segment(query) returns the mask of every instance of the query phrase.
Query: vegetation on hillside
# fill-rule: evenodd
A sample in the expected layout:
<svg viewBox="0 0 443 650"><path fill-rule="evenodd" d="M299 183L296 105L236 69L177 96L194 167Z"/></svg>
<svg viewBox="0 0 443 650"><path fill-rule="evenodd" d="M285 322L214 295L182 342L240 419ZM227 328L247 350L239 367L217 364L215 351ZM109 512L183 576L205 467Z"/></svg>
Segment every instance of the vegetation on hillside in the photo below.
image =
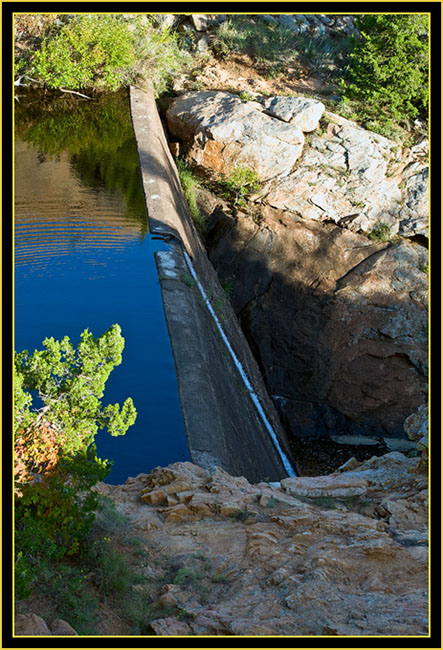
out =
<svg viewBox="0 0 443 650"><path fill-rule="evenodd" d="M327 35L314 36L306 32L296 32L281 25L269 24L258 17L247 15L231 16L217 28L212 39L212 48L216 55L225 59L241 54L251 58L255 67L267 78L278 78L284 82L289 67L302 77L309 71L322 78L336 97L340 91L341 101L328 101L327 96L321 98L332 111L359 122L366 128L395 139L405 139L407 131L421 130L426 127L429 89L429 39L428 16L415 14L370 14L357 17L356 24L359 33L357 37L338 32L332 38ZM422 128L412 120L418 117L423 122Z"/></svg>
<svg viewBox="0 0 443 650"><path fill-rule="evenodd" d="M244 15L232 15L217 28L211 42L215 54L225 59L238 54L247 54L252 60L256 68L269 78L277 77L284 79L289 67L295 68L299 73L303 74L303 68L307 65L318 72L323 72L328 75L328 70L334 66L341 65L351 47L351 41L349 36L337 33L336 38L332 39L326 35L314 37L307 33L296 32L285 26L266 22L258 16Z"/></svg>
<svg viewBox="0 0 443 650"><path fill-rule="evenodd" d="M379 124L387 126L396 122L407 128L411 128L411 122L414 118L427 119L429 88L429 33L427 16L410 14L382 15L369 14L358 17L357 24L360 35L359 39L353 39L353 49L349 56L349 73L342 83L345 100L358 100L360 117L366 124L367 128Z"/></svg>
<svg viewBox="0 0 443 650"><path fill-rule="evenodd" d="M46 16L41 20L27 20L22 16L16 17L16 76L25 75L48 88L56 88L66 90L103 90L114 91L121 87L146 79L151 82L157 95L164 93L172 78L189 66L191 59L188 52L179 46L178 34L169 30L156 27L149 16L120 14L80 14L64 16Z"/></svg>
<svg viewBox="0 0 443 650"><path fill-rule="evenodd" d="M341 92L341 102L332 102L330 108L388 137L405 138L405 129L410 131L421 127L413 121L418 117L426 127L429 84L429 35L428 16L424 14L370 14L357 17L358 38L338 31L332 39L328 34L313 35L305 31L296 32L283 25L266 22L258 15L232 15L212 29L209 44L215 56L225 60L248 54L256 69L266 78L284 81L289 69L302 77L309 71L321 76L332 92ZM147 79L151 81L158 96L167 92L174 77L191 70L199 61L186 30L182 33L162 27L151 15L111 14L19 15L15 19L15 66L16 78L28 77L47 88L88 91L111 90Z"/></svg>

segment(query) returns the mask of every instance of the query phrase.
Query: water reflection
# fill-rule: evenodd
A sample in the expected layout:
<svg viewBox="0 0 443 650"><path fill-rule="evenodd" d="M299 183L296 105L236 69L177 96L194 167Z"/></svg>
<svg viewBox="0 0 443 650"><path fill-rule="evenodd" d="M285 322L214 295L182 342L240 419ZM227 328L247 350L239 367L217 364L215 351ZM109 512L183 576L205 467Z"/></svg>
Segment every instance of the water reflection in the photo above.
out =
<svg viewBox="0 0 443 650"><path fill-rule="evenodd" d="M109 480L119 482L155 466L189 458L177 390L175 371L164 315L151 241L147 233L147 223L136 148L129 111L129 103L125 93L100 97L93 102L23 92L16 110L15 175L15 344L16 350L40 348L45 336L60 338L67 334L76 345L81 331L88 327L97 337L113 323L120 323L126 342L122 364L110 375L104 403L123 402L128 395L132 397L139 413L136 425L121 439L100 433L97 440L98 454L116 461Z"/></svg>
<svg viewBox="0 0 443 650"><path fill-rule="evenodd" d="M16 138L33 146L41 163L51 161L56 162L68 152L69 163L74 174L81 184L97 190L101 188L108 192L119 193L124 197L124 216L139 218L141 234L146 232L145 205L140 183L140 176L136 146L130 116L128 99L125 91L106 95L100 95L91 101L57 93L35 91L19 93L15 109ZM55 183L58 177L52 177Z"/></svg>

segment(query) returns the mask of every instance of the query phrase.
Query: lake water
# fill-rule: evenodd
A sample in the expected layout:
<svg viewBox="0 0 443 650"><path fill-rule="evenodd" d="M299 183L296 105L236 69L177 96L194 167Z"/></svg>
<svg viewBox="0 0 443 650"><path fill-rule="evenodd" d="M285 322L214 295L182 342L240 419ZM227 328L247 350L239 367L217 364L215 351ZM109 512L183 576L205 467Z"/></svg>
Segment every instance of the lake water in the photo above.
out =
<svg viewBox="0 0 443 650"><path fill-rule="evenodd" d="M119 323L125 340L122 364L113 370L107 382L103 404L120 402L131 396L138 412L137 421L123 437L112 438L107 432L100 432L96 439L98 456L114 460L114 466L106 481L116 484L156 466L190 459L178 395L174 363L167 330L153 253L167 246L151 239L148 230L136 148L126 93L118 93L91 101L65 96L52 96L22 91L15 109L15 347L16 351L41 349L44 337L60 339L67 335L76 346L82 331L87 328L97 337L113 324Z"/></svg>

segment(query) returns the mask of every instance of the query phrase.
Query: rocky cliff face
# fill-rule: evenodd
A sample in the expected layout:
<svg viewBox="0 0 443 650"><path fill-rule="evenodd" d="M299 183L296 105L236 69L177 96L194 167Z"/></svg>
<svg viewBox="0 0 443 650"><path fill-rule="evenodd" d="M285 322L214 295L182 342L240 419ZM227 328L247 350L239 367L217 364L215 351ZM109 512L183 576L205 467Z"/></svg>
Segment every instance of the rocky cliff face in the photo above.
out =
<svg viewBox="0 0 443 650"><path fill-rule="evenodd" d="M242 102L238 96L209 91L185 93L174 101L166 113L171 133L182 140L187 157L203 175L214 178L240 164L256 169L264 181L261 191L252 198L246 211L232 211L202 192L200 203L213 225L206 246L221 280L232 285L232 302L288 431L300 438L336 433L374 435L381 438L404 437L403 422L411 411L427 401L427 249L422 244L428 235L428 172L425 142L408 150L341 117L325 112L321 102L301 97L256 97L256 101ZM299 144L291 147L279 132L284 127L284 133L298 134Z"/></svg>

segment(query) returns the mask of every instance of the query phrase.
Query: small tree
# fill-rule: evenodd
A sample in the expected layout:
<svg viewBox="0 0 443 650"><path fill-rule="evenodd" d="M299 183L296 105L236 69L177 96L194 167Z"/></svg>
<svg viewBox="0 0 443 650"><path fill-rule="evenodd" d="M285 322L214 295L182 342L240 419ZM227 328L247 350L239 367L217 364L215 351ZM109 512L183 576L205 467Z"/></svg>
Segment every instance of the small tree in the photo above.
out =
<svg viewBox="0 0 443 650"><path fill-rule="evenodd" d="M16 499L16 546L23 564L23 554L42 553L41 544L56 557L75 553L88 532L94 517L93 512L97 504L96 494L90 488L106 476L111 467L110 462L97 459L94 439L98 429L106 427L111 435L123 435L136 420L136 411L130 397L120 407L117 403L102 407L101 401L106 382L112 369L121 363L124 342L119 325L114 325L97 339L86 329L76 350L66 336L61 342L49 337L43 341L44 349L30 354L26 351L15 354L15 462L14 471ZM37 397L43 406L32 408Z"/></svg>
<svg viewBox="0 0 443 650"><path fill-rule="evenodd" d="M350 80L343 83L345 95L378 106L380 110L386 109L395 120L401 120L406 117L426 116L428 103L429 49L428 16L415 14L379 15L367 14L358 18L357 23L361 38L355 41L355 46L351 55Z"/></svg>

